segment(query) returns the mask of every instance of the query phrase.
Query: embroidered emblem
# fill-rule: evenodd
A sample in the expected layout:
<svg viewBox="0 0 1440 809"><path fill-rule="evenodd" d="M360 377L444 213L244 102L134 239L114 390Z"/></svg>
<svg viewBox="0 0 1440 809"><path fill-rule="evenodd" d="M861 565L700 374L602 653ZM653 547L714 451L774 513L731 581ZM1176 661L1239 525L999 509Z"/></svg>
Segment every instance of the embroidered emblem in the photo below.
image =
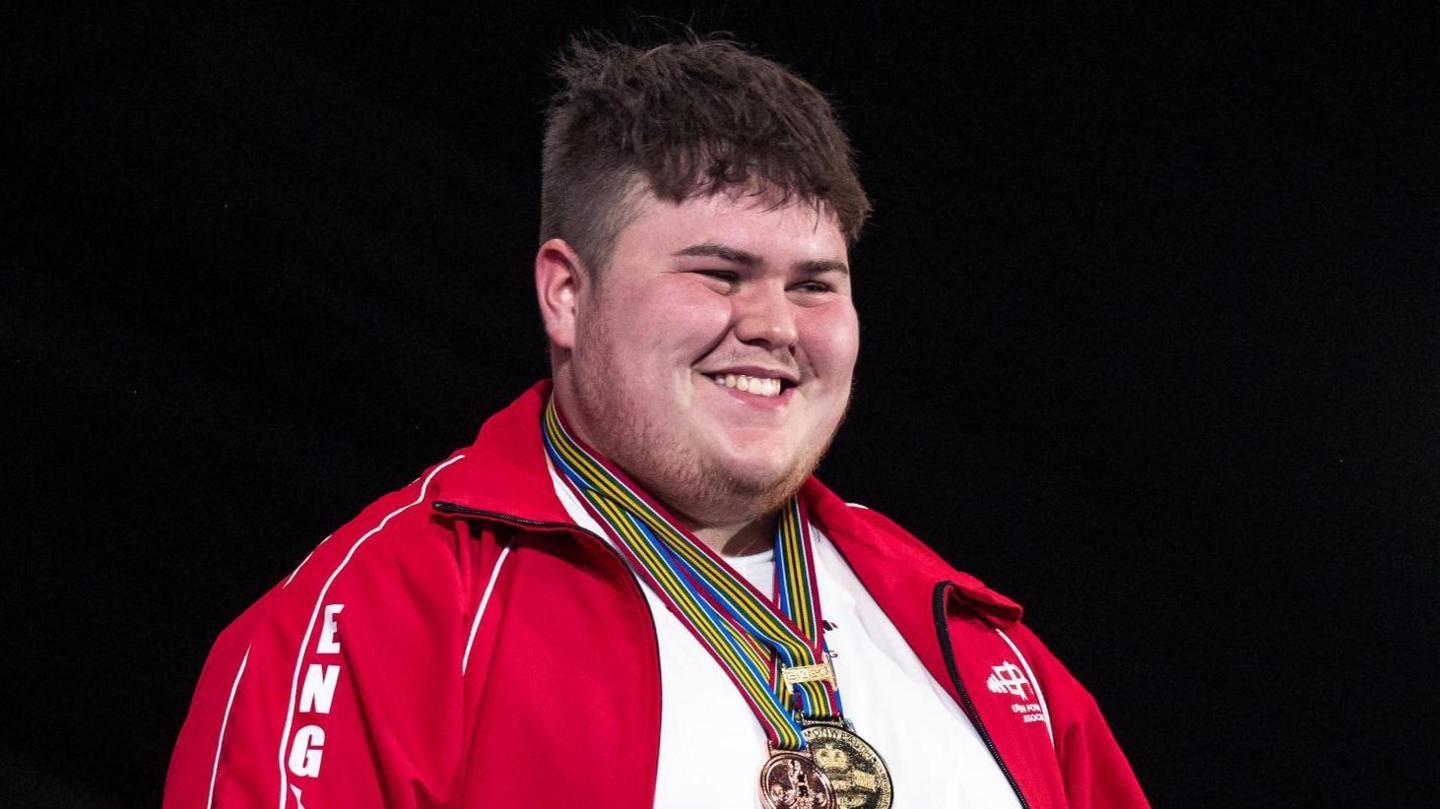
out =
<svg viewBox="0 0 1440 809"><path fill-rule="evenodd" d="M1004 661L1001 665L992 667L992 673L985 683L991 692L998 694L1009 694L1022 699L1028 699L1031 695L1026 691L1033 688L1019 667L1008 661Z"/></svg>
<svg viewBox="0 0 1440 809"><path fill-rule="evenodd" d="M1038 695L1033 684L1019 666L1007 660L992 668L992 673L986 680L987 690L999 695L1009 695L1022 701L1010 704L1011 713L1021 716L1024 723L1049 722L1048 718L1042 705L1029 701Z"/></svg>

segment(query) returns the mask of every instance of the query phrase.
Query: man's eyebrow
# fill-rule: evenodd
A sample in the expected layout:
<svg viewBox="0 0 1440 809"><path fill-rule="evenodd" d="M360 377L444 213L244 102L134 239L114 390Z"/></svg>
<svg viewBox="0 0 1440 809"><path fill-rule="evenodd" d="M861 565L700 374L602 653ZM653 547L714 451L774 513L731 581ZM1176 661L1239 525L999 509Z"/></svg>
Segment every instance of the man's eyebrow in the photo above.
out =
<svg viewBox="0 0 1440 809"><path fill-rule="evenodd" d="M676 252L674 256L701 257L713 257L728 262L748 267L755 267L764 263L760 257L750 252L716 243L708 242L690 246ZM849 266L842 261L816 259L796 263L795 269L805 274L816 275L828 272L849 273Z"/></svg>
<svg viewBox="0 0 1440 809"><path fill-rule="evenodd" d="M677 256L713 257L732 263L752 267L760 265L762 261L760 257L746 251L715 243L708 242L689 246L673 254Z"/></svg>
<svg viewBox="0 0 1440 809"><path fill-rule="evenodd" d="M811 260L799 262L796 266L797 271L807 274L816 275L831 272L835 272L848 275L850 271L848 265L841 261L827 260Z"/></svg>

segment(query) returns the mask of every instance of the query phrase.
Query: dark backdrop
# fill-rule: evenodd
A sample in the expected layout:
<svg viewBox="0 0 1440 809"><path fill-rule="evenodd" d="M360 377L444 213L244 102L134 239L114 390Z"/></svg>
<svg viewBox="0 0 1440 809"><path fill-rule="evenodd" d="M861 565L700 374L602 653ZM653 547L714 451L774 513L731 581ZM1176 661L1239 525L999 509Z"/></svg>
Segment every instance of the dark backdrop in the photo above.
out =
<svg viewBox="0 0 1440 809"><path fill-rule="evenodd" d="M506 16L467 2L426 12L394 4L202 9L188 3L14 14L2 29L5 152L0 350L7 418L0 477L5 499L0 804L140 807L158 803L165 764L209 643L225 624L361 506L447 454L547 368L528 275L537 232L539 116L548 59L576 29L653 30L651 14L732 32L788 63L838 98L878 212L853 258L865 336L853 412L821 474L845 496L886 510L955 562L1026 605L1030 622L1096 694L1155 802L1162 806L1325 805L1419 806L1435 790L1440 397L1440 165L1434 15L1386 11L1149 13L1117 4L1047 12L822 7L790 12L743 2L704 7L540 3Z"/></svg>

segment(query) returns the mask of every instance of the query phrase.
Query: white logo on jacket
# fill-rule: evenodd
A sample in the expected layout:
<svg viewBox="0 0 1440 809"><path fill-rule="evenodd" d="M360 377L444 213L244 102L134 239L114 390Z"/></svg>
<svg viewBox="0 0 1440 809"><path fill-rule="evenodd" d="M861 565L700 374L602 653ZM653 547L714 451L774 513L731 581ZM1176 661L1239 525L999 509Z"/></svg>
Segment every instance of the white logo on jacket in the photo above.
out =
<svg viewBox="0 0 1440 809"><path fill-rule="evenodd" d="M985 683L991 692L998 694L1008 693L1014 696L1024 699L1031 695L1026 691L1030 685L1029 681L1019 667L1008 661L1004 661L1001 665L992 667L992 673Z"/></svg>
<svg viewBox="0 0 1440 809"><path fill-rule="evenodd" d="M1022 716L1025 723L1046 721L1044 709L1039 703L1028 701L1035 695L1034 686L1019 666L1007 660L996 666L992 666L992 673L986 680L987 689L996 694L1006 694L1027 701L1011 704L1011 711Z"/></svg>
<svg viewBox="0 0 1440 809"><path fill-rule="evenodd" d="M300 695L299 712L323 715L330 713L340 673L340 665L312 663L308 666ZM319 775L325 741L324 728L318 724L308 724L296 730L291 744L288 764L290 772L297 777L315 777ZM344 604L327 604L324 608L324 621L322 631L315 650L316 654L336 655L340 653L338 617L344 608ZM297 805L299 802L299 789L295 789Z"/></svg>

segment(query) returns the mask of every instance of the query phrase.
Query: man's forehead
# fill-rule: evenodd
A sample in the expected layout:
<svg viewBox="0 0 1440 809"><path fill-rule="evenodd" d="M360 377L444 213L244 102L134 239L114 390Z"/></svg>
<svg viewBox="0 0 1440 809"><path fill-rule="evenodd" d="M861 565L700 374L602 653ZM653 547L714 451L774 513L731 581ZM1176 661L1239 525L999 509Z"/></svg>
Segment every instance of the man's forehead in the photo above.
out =
<svg viewBox="0 0 1440 809"><path fill-rule="evenodd" d="M825 203L769 190L751 188L747 190L726 188L712 193L699 193L678 202L660 198L647 189L634 195L629 202L632 207L625 231L639 225L649 238L663 238L665 251L678 256L684 255L714 257L740 264L760 264L766 258L767 246L773 246L775 235L784 234L784 242L791 247L803 247L811 259L836 263L847 270L848 248L835 215Z"/></svg>

